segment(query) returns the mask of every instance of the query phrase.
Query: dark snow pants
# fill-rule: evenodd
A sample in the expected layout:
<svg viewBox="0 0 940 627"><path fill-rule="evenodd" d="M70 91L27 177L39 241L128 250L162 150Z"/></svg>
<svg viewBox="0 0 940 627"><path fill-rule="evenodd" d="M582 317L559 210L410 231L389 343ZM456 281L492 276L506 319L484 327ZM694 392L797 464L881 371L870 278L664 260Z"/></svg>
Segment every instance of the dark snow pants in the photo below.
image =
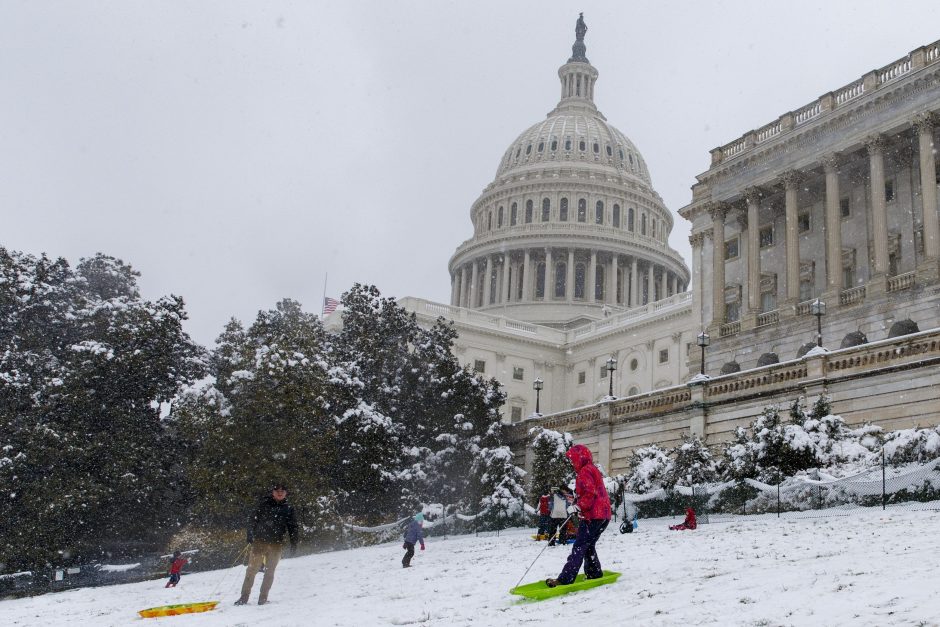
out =
<svg viewBox="0 0 940 627"><path fill-rule="evenodd" d="M406 550L405 554L402 561L403 567L410 567L410 562L414 555L415 544L408 542L404 542L403 546Z"/></svg>
<svg viewBox="0 0 940 627"><path fill-rule="evenodd" d="M610 522L609 520L592 520L590 521L582 521L578 529L577 536L570 555L558 579L559 584L567 585L573 583L583 563L586 578L600 578L603 574L600 562L595 549L595 544Z"/></svg>

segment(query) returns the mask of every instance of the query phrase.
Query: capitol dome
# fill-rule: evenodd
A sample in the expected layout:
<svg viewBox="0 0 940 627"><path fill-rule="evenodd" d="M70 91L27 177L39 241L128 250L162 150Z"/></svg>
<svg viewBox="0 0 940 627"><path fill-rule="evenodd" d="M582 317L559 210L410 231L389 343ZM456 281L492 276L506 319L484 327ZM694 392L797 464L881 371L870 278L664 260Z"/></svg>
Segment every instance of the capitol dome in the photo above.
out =
<svg viewBox="0 0 940 627"><path fill-rule="evenodd" d="M547 117L521 133L503 154L494 179L470 208L474 235L460 245L450 261L453 306L489 311L527 322L569 328L623 310L664 299L686 290L691 274L679 254L667 245L674 218L653 188L646 162L631 140L608 122L593 101L598 72L587 59L584 38L587 28L582 18L578 19L572 55L559 70L561 99Z"/></svg>

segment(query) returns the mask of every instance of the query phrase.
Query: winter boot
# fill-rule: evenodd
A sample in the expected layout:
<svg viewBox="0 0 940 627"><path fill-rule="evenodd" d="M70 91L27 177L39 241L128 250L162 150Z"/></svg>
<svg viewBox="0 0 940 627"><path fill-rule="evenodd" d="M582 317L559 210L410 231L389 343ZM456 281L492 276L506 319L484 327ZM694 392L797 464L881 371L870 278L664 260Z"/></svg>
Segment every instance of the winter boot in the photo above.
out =
<svg viewBox="0 0 940 627"><path fill-rule="evenodd" d="M244 598L240 598L233 604L237 606L245 605L247 604L248 600Z"/></svg>
<svg viewBox="0 0 940 627"><path fill-rule="evenodd" d="M546 587L553 588L559 585L559 581L554 578L550 578L545 580Z"/></svg>

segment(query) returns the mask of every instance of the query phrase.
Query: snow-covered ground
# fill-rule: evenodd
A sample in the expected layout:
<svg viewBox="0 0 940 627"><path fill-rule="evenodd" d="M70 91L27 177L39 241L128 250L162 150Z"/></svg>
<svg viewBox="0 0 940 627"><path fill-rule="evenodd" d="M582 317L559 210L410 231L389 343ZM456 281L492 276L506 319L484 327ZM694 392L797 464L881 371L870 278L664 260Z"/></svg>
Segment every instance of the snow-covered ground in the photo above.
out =
<svg viewBox="0 0 940 627"><path fill-rule="evenodd" d="M414 568L403 570L399 564L403 551L397 543L286 560L279 566L269 605L234 607L244 567L185 576L177 589L164 589L162 581L87 589L0 602L0 625L127 625L156 623L175 626L258 625L322 626L333 625L598 625L940 625L940 597L937 580L939 514L932 511L857 510L849 517L782 519L769 515L703 525L691 532L670 532L665 527L674 520L641 520L637 533L622 536L612 524L597 545L604 568L624 573L617 583L540 602L523 601L507 593L546 544L530 540L531 530L511 530L498 536L429 538L426 552L417 551ZM155 605L222 599L219 609L205 614L140 620L135 611ZM568 551L566 547L547 548L525 581L558 575ZM255 603L260 575L251 599Z"/></svg>

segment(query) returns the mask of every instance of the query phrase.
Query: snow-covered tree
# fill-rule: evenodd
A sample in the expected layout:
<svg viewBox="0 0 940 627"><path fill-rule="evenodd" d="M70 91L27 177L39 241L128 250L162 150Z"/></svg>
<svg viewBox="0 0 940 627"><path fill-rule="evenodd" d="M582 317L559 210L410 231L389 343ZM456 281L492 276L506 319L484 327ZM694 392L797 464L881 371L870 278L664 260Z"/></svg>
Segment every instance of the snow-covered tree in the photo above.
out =
<svg viewBox="0 0 940 627"><path fill-rule="evenodd" d="M673 459L670 467L663 480L663 485L670 488L676 485L692 486L714 482L717 478L716 461L710 450L699 437L691 434L684 435L683 441L671 450L669 455Z"/></svg>
<svg viewBox="0 0 940 627"><path fill-rule="evenodd" d="M672 463L665 450L656 445L651 445L633 450L630 462L630 472L625 481L624 488L628 493L644 494L663 487L663 483L670 471Z"/></svg>
<svg viewBox="0 0 940 627"><path fill-rule="evenodd" d="M530 446L533 452L533 460L530 478L530 502L536 502L539 497L552 487L566 487L574 480L574 473L572 465L565 455L573 443L571 435L542 427L534 427L529 430Z"/></svg>

